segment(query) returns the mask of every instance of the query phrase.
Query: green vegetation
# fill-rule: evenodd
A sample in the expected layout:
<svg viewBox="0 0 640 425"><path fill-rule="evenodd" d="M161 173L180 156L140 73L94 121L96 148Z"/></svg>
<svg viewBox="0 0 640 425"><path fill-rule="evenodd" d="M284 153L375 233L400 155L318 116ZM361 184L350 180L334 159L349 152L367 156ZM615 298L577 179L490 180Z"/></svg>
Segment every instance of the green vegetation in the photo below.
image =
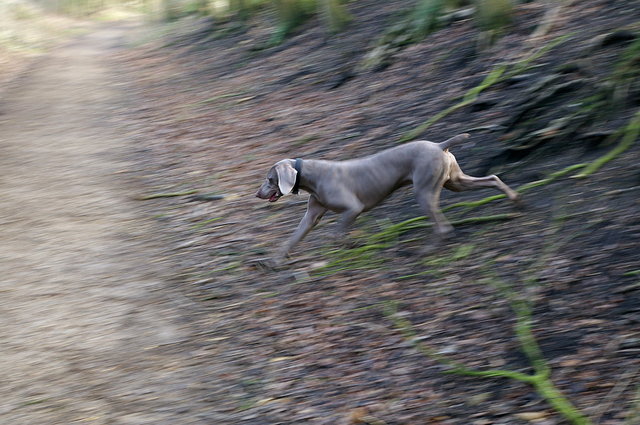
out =
<svg viewBox="0 0 640 425"><path fill-rule="evenodd" d="M431 223L427 222L427 217L421 216L386 227L381 231L364 238L360 241L363 245L353 248L347 248L331 250L325 254L333 258L328 264L317 270L316 274L323 276L346 270L367 269L380 267L384 260L377 255L380 250L389 248L396 245L398 237L411 230L432 227ZM452 225L457 226L509 220L519 217L519 214L497 214L493 215L472 217L450 221Z"/></svg>
<svg viewBox="0 0 640 425"><path fill-rule="evenodd" d="M321 5L322 15L326 25L332 33L336 33L342 31L352 19L352 17L341 2L341 0L320 0Z"/></svg>
<svg viewBox="0 0 640 425"><path fill-rule="evenodd" d="M390 57L404 46L420 41L433 32L455 21L469 18L475 15L476 25L481 29L480 42L484 45L493 43L498 37L504 33L507 26L511 21L513 10L512 0L476 0L472 2L468 0L416 0L412 7L402 13L395 23L391 25L377 41L360 66L364 70L373 70L386 67Z"/></svg>
<svg viewBox="0 0 640 425"><path fill-rule="evenodd" d="M80 17L84 16L88 16L108 9L117 8L134 9L139 10L152 0L140 0L136 1L124 0L30 0L30 2L41 7L45 11L52 13L68 15ZM169 8L168 3L165 7ZM167 2L170 0L162 0Z"/></svg>
<svg viewBox="0 0 640 425"><path fill-rule="evenodd" d="M444 254L428 258L421 262L427 269L423 271L399 277L399 279L408 279L420 276L429 275L436 277L440 277L444 274L438 268L451 264L469 257L473 252L475 248L475 244L464 244L454 249L452 253L445 255Z"/></svg>
<svg viewBox="0 0 640 425"><path fill-rule="evenodd" d="M478 27L483 31L482 42L485 44L492 44L498 37L502 35L511 22L513 13L513 5L512 0L475 0L476 7L475 20Z"/></svg>
<svg viewBox="0 0 640 425"><path fill-rule="evenodd" d="M640 135L640 109L631 119L628 125L622 129L623 137L619 144L609 152L586 166L584 170L579 174L575 175L576 178L585 178L595 172L608 162L612 160L628 149L638 138Z"/></svg>
<svg viewBox="0 0 640 425"><path fill-rule="evenodd" d="M413 40L418 40L423 38L436 29L439 25L438 18L443 12L445 4L445 0L418 0L416 5L409 19L410 27L409 31Z"/></svg>
<svg viewBox="0 0 640 425"><path fill-rule="evenodd" d="M277 13L278 19L278 25L274 34L272 41L275 45L279 43L309 17L312 15L315 4L312 0L274 0L273 4Z"/></svg>
<svg viewBox="0 0 640 425"><path fill-rule="evenodd" d="M277 23L269 45L280 43L310 17L317 15L331 34L344 30L353 18L346 8L346 0L223 0L219 1L207 0L140 0L140 8L149 14L160 17L165 20L172 20L190 14L197 14L231 18L244 24L259 11L269 9L276 13ZM401 15L400 21L393 23L378 42L377 46L390 45L394 48L419 41L432 32L456 19L454 11L464 8L470 11L475 10L478 27L495 35L501 34L510 21L513 10L512 0L408 0L407 8ZM86 14L95 12L96 8L103 7L106 0L38 0L48 4L50 8L71 13L79 11Z"/></svg>
<svg viewBox="0 0 640 425"><path fill-rule="evenodd" d="M27 1L5 2L0 2L0 53L5 53L12 56L8 62L17 62L17 57L27 57L45 52L67 38L82 31L74 20L61 16L50 16L38 5ZM2 64L2 58L0 58L0 64Z"/></svg>
<svg viewBox="0 0 640 425"><path fill-rule="evenodd" d="M527 70L532 62L536 60L555 47L566 41L570 38L571 34L558 37L540 48L535 50L526 57L513 63L506 65L502 64L498 65L491 69L487 75L479 85L468 90L461 101L448 108L432 117L412 130L408 131L404 135L400 137L399 142L402 143L413 140L438 121L461 108L470 105L477 100L479 94L490 87L498 83L506 80Z"/></svg>
<svg viewBox="0 0 640 425"><path fill-rule="evenodd" d="M597 119L605 118L615 109L640 97L640 39L638 39L625 49L616 63L613 71L607 82L599 92L584 101L583 109L590 113ZM587 165L582 172L573 177L578 178L585 178L597 171L603 166L630 148L640 135L640 109L631 118L626 126L619 129L608 138L608 142L612 143L621 136L620 142L611 151Z"/></svg>
<svg viewBox="0 0 640 425"><path fill-rule="evenodd" d="M515 332L521 348L532 366L534 373L530 374L501 369L481 370L471 369L464 365L454 361L443 355L419 340L410 321L398 315L397 302L388 302L384 310L385 316L389 318L397 329L401 331L407 341L411 342L420 353L450 368L446 373L487 378L504 378L513 379L533 386L540 396L546 400L555 410L571 423L575 425L592 425L591 421L570 402L554 384L551 378L551 369L546 363L532 330L532 320L531 307L527 301L513 299L511 303L512 308L516 315ZM505 284L498 284L511 296L511 290Z"/></svg>
<svg viewBox="0 0 640 425"><path fill-rule="evenodd" d="M619 103L623 103L630 99L637 98L640 96L640 38L638 38L622 53L621 57L617 63L611 77L613 92L613 100Z"/></svg>
<svg viewBox="0 0 640 425"><path fill-rule="evenodd" d="M515 316L515 333L521 350L525 355L533 371L532 374L500 369L480 370L472 369L443 355L422 341L416 333L411 322L403 316L398 314L398 302L393 301L384 303L384 314L403 335L406 340L412 343L419 352L443 365L449 367L445 373L488 378L506 378L516 380L533 386L539 395L547 401L552 408L566 420L575 425L592 425L590 419L575 407L563 393L556 387L551 379L551 369L545 360L539 345L533 333L533 305L532 301L521 295L509 285L494 275L491 271L491 264L486 264L484 273L485 277L484 282L497 290L500 295L508 301ZM525 287L537 285L538 275L554 251L558 249L557 244L552 242L547 244L543 251L522 279ZM554 228L554 234L558 233L560 226L557 222ZM459 254L466 256L470 254L470 248Z"/></svg>
<svg viewBox="0 0 640 425"><path fill-rule="evenodd" d="M507 67L503 65L499 65L491 70L481 83L481 84L469 90L463 98L463 100L442 111L426 121L414 129L404 134L399 141L401 143L409 141L417 137L436 122L457 110L469 105L476 101L479 94L483 91L499 81Z"/></svg>

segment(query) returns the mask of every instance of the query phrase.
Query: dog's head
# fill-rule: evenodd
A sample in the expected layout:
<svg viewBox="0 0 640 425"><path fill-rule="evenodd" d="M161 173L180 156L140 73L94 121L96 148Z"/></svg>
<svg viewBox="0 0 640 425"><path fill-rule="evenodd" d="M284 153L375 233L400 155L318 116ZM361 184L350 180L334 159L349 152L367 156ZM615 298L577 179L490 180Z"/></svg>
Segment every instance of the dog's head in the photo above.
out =
<svg viewBox="0 0 640 425"><path fill-rule="evenodd" d="M297 172L294 167L295 160L290 159L286 159L278 162L270 169L265 180L255 195L259 198L269 200L269 202L275 202L281 197L291 192L295 184Z"/></svg>

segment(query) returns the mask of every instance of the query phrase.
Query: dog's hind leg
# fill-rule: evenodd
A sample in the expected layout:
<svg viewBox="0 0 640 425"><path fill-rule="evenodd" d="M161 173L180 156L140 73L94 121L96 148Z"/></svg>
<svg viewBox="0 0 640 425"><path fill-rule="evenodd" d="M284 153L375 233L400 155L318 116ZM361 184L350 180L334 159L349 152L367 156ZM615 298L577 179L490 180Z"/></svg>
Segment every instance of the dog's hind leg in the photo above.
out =
<svg viewBox="0 0 640 425"><path fill-rule="evenodd" d="M453 231L453 227L439 209L439 202L441 187L439 186L428 188L426 189L415 185L415 193L416 199L422 209L432 220L434 224L434 229L436 234L442 236Z"/></svg>
<svg viewBox="0 0 640 425"><path fill-rule="evenodd" d="M513 190L500 179L496 175L492 175L483 177L473 177L465 174L460 168L458 164L455 161L451 166L449 179L444 183L444 187L450 190L457 192L476 189L487 188L493 188L502 191L512 202L518 202L521 196Z"/></svg>

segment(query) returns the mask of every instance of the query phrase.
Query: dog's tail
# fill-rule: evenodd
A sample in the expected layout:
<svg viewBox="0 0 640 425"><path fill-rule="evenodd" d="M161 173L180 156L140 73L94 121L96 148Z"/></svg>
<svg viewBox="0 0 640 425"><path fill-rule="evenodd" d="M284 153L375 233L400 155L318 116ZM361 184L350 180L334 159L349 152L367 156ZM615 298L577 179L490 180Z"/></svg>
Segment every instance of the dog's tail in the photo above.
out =
<svg viewBox="0 0 640 425"><path fill-rule="evenodd" d="M457 145L465 141L470 136L468 133L464 133L455 136L444 141L438 144L441 149L444 150L448 149L453 146Z"/></svg>

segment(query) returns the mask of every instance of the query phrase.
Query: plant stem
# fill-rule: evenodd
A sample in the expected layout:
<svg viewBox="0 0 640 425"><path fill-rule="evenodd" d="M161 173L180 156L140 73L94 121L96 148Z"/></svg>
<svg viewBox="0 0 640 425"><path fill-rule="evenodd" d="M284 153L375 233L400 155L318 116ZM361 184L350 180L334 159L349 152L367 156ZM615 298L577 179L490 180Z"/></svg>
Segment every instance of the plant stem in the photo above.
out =
<svg viewBox="0 0 640 425"><path fill-rule="evenodd" d="M514 63L506 65L504 64L498 65L491 69L487 75L479 85L468 90L461 101L440 112L424 122L414 129L407 132L399 138L399 143L403 143L411 140L417 137L436 122L459 109L469 105L476 101L480 93L495 84L505 80L525 71L530 63L539 58L552 49L567 40L573 34L568 34L557 38L528 56ZM508 73L507 70L510 65L512 68Z"/></svg>
<svg viewBox="0 0 640 425"><path fill-rule="evenodd" d="M574 176L576 178L585 178L595 172L608 162L612 160L625 151L635 142L640 134L640 109L631 119L629 123L624 130L624 136L619 144L609 152L586 166L586 167L581 173Z"/></svg>
<svg viewBox="0 0 640 425"><path fill-rule="evenodd" d="M574 425L591 425L592 423L589 418L579 412L559 390L555 386L549 378L539 375L535 375L532 384L538 393L558 412Z"/></svg>

